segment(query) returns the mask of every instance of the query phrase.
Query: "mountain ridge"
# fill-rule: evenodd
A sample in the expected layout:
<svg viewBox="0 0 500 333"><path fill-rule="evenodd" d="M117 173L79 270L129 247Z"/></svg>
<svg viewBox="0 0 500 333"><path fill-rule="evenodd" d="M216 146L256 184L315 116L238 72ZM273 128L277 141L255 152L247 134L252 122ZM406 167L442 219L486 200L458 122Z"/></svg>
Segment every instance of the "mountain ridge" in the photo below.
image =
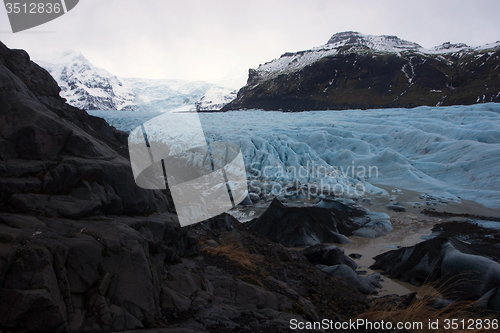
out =
<svg viewBox="0 0 500 333"><path fill-rule="evenodd" d="M424 105L432 105L473 104L479 102L500 102L500 41L473 48L462 43L456 44L446 43L429 49L423 48L419 44L403 40L395 36L379 36L365 35L355 32L335 33L326 44L308 50L284 53L278 58L260 65L255 69L250 69L247 84L238 92L238 96L220 111L254 108L268 110L299 111L329 109L412 107Z"/></svg>
<svg viewBox="0 0 500 333"><path fill-rule="evenodd" d="M224 106L236 96L234 89L217 84L200 81L191 82L173 79L152 79L121 77L114 75L108 71L94 65L80 52L68 50L44 60L35 60L55 78L61 89L61 96L73 106L86 110L158 111L159 112L181 110L185 111L202 110L210 110Z"/></svg>

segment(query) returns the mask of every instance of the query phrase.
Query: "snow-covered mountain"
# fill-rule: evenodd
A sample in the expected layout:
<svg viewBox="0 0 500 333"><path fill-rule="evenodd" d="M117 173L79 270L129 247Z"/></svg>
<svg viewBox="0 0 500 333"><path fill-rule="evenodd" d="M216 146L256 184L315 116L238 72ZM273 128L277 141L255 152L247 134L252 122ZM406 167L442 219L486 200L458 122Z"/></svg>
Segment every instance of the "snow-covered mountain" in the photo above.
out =
<svg viewBox="0 0 500 333"><path fill-rule="evenodd" d="M218 86L211 86L196 104L196 111L204 111L219 110L237 97L237 90L235 89Z"/></svg>
<svg viewBox="0 0 500 333"><path fill-rule="evenodd" d="M416 43L404 40L394 36L372 36L350 31L335 34L323 45L308 50L284 53L281 57L260 65L257 69L250 69L246 86L240 90L236 99L223 109L259 108L269 110L283 110L296 111L326 109L379 108L386 107L412 107L420 105L441 105L468 104L500 101L500 41L478 47L471 47L464 44L445 43L439 46L427 49Z"/></svg>
<svg viewBox="0 0 500 333"><path fill-rule="evenodd" d="M385 35L379 36L367 35L356 32L349 31L334 34L325 45L313 48L309 50L285 53L279 58L260 65L256 71L260 79L269 79L279 75L289 73L305 67L323 58L340 54L348 53L391 53L412 52L424 54L433 54L450 53L480 50L487 48L496 48L500 47L500 41L484 46L473 48L463 43L455 44L447 42L435 47L428 49L424 48L416 43L401 39L396 36L389 36Z"/></svg>
<svg viewBox="0 0 500 333"><path fill-rule="evenodd" d="M40 65L50 72L61 88L61 96L67 99L68 103L76 107L87 110L121 110L161 112L180 110L218 110L237 96L234 87L226 87L216 84L200 81L190 82L179 80L166 80L118 77L103 69L97 67L90 63L80 52L67 51L62 54L43 60L34 60Z"/></svg>
<svg viewBox="0 0 500 333"><path fill-rule="evenodd" d="M135 97L133 91L128 87L124 86L120 79L107 71L94 66L79 52L66 51L61 55L55 56L47 60L35 60L38 64L50 72L57 82L61 89L61 97L66 98L69 104L82 109L89 110L108 109L123 110L132 109Z"/></svg>

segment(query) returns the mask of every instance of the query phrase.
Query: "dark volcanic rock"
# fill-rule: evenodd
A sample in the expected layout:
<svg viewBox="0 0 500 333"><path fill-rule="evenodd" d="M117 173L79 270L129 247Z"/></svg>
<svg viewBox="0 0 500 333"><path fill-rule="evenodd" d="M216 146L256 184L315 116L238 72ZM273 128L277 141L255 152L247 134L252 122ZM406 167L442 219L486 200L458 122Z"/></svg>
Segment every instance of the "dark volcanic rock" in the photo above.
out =
<svg viewBox="0 0 500 333"><path fill-rule="evenodd" d="M319 264L329 266L344 264L348 266L353 269L356 269L358 266L354 261L344 254L344 249L338 247L334 245L325 245L315 245L307 248L301 251L301 254L305 256L308 260L314 264Z"/></svg>
<svg viewBox="0 0 500 333"><path fill-rule="evenodd" d="M144 217L102 217L91 220L73 220L0 213L0 233L1 237L0 262L0 328L21 329L29 331L112 331L140 328L153 323L160 313L160 300L159 285L166 279L164 266L172 263L171 259L196 253L197 245L187 228L181 228L175 216L167 214Z"/></svg>
<svg viewBox="0 0 500 333"><path fill-rule="evenodd" d="M276 197L267 210L258 218L248 223L249 228L275 242L287 247L302 247L325 243L347 243L351 241L346 237L354 234L367 237L375 237L389 232L392 228L388 219L381 218L378 214L368 212L357 206L349 207L339 202L329 203L328 208L318 207L286 207Z"/></svg>
<svg viewBox="0 0 500 333"><path fill-rule="evenodd" d="M392 278L396 278L417 285L427 283L436 282L441 293L453 299L468 300L476 300L488 294L490 309L498 309L490 304L495 304L496 291L500 286L500 270L498 241L495 239L499 237L497 230L482 228L469 222L448 222L436 226L432 229L440 236L425 241L413 246L387 252L375 257L375 264L370 268L382 270Z"/></svg>
<svg viewBox="0 0 500 333"><path fill-rule="evenodd" d="M369 268L376 269L380 269L389 275L390 278L396 278L402 281L409 282L415 285L421 285L428 281L436 280L441 277L438 267L434 265L440 261L442 248L444 244L448 242L446 238L433 238L433 239L420 243L412 247L407 247L387 252L375 257L375 263Z"/></svg>
<svg viewBox="0 0 500 333"><path fill-rule="evenodd" d="M370 275L366 277L358 275L352 268L347 265L343 264L337 264L339 265L327 266L323 266L321 269L325 272L331 275L344 280L350 285L360 292L367 295L372 294L378 294L377 288L382 288L382 285L378 282L380 279L380 273L375 273Z"/></svg>
<svg viewBox="0 0 500 333"><path fill-rule="evenodd" d="M395 204L393 205L389 205L388 204L387 209L390 210L397 212L405 212L406 210L406 208L400 205Z"/></svg>
<svg viewBox="0 0 500 333"><path fill-rule="evenodd" d="M382 287L378 281L381 275L377 273L367 277L360 276L354 270L359 266L348 256L344 254L344 249L338 247L334 245L314 245L299 252L311 262L316 265L325 272L331 275L345 280L350 285L363 294L376 294L379 292L375 289Z"/></svg>
<svg viewBox="0 0 500 333"><path fill-rule="evenodd" d="M345 207L345 211L328 209L317 207L285 207L276 197L267 210L257 219L249 223L250 228L271 240L287 247L301 247L314 245L324 243L346 243L350 241L343 235L351 235L356 226L347 218L352 211L349 207ZM363 215L359 212L354 212L355 215Z"/></svg>
<svg viewBox="0 0 500 333"><path fill-rule="evenodd" d="M129 161L127 160L126 135L110 127L101 119L89 116L86 112L67 105L59 95L60 90L53 78L43 69L31 61L27 53L21 50L10 50L0 42L0 187L2 191L0 198L6 209L10 209L25 213L80 218L98 211L115 214L143 214L165 209L166 199L161 195L137 187L133 178Z"/></svg>

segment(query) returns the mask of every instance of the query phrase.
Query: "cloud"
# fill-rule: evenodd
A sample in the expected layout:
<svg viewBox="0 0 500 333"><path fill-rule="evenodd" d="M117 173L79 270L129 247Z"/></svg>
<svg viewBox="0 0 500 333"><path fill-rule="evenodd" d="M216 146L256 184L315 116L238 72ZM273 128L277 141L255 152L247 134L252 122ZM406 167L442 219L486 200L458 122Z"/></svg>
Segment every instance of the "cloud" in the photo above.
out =
<svg viewBox="0 0 500 333"><path fill-rule="evenodd" d="M9 30L4 9L0 10L0 39L10 47L23 48L34 55L67 49L79 50L93 63L117 75L156 78L176 78L190 80L215 80L235 72L240 76L243 84L249 68L273 59L288 51L297 51L324 44L333 33L352 30L368 34L391 34L430 47L448 41L479 45L500 40L500 27L497 23L497 14L500 10L500 2L496 0L460 1L431 1L425 0L417 2L385 0L380 1L364 0L339 1L331 0L258 0L235 1L221 0L185 0L181 1L161 0L86 0L80 2L72 11L58 19L24 33L14 34L4 32Z"/></svg>

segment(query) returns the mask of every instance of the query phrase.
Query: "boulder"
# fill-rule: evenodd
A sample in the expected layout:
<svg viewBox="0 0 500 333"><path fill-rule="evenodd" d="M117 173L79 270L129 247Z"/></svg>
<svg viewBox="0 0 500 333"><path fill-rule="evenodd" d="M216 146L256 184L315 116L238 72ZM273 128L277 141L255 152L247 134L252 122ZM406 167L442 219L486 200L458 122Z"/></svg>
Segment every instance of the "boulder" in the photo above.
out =
<svg viewBox="0 0 500 333"><path fill-rule="evenodd" d="M8 328L30 331L62 332L66 331L65 319L60 312L58 305L46 289L25 290L0 288L0 326Z"/></svg>
<svg viewBox="0 0 500 333"><path fill-rule="evenodd" d="M323 271L338 278L345 280L348 284L352 286L359 291L364 294L377 294L378 292L376 288L383 288L378 281L380 278L380 274L376 273L366 277L361 276L356 273L350 266L343 264L328 266L319 266Z"/></svg>
<svg viewBox="0 0 500 333"><path fill-rule="evenodd" d="M258 218L248 223L249 228L269 239L288 247L303 247L326 243L338 243L342 244L352 242L345 236L356 235L366 237L376 237L387 233L392 230L389 218L386 214L369 212L354 204L350 206L340 202L330 202L311 207L287 207L275 198L265 212Z"/></svg>
<svg viewBox="0 0 500 333"><path fill-rule="evenodd" d="M344 249L340 248L335 245L315 245L305 249L301 251L301 254L305 256L311 263L315 264L319 264L329 266L337 265L342 264L346 265L355 270L359 266L350 258L344 254Z"/></svg>
<svg viewBox="0 0 500 333"><path fill-rule="evenodd" d="M406 212L406 208L405 207L401 205L394 204L392 205L386 205L387 209L396 212Z"/></svg>
<svg viewBox="0 0 500 333"><path fill-rule="evenodd" d="M354 218L353 220L357 228L353 231L353 235L360 236L358 237L375 238L384 235L392 231L393 229L389 216L387 214L383 213L367 211L365 216L359 217Z"/></svg>

